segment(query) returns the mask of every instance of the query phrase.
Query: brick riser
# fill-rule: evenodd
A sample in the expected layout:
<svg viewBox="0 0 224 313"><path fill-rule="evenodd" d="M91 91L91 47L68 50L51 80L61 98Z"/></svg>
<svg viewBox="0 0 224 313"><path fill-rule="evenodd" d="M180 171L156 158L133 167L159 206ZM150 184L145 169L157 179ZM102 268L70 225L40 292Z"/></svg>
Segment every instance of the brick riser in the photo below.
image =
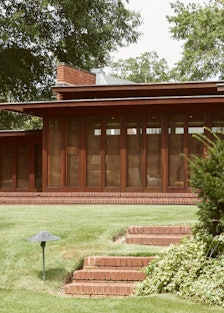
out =
<svg viewBox="0 0 224 313"><path fill-rule="evenodd" d="M65 286L64 289L65 294L68 294L79 297L128 297L133 291L135 283L141 281L145 278L145 274L140 270L154 259L153 257L132 257L96 256L93 256L85 258L83 270L75 271L73 275L73 282Z"/></svg>
<svg viewBox="0 0 224 313"><path fill-rule="evenodd" d="M0 204L149 204L168 205L166 204L179 205L194 205L199 201L196 194L188 193L149 193L129 192L125 193L115 192L70 192L0 192Z"/></svg>

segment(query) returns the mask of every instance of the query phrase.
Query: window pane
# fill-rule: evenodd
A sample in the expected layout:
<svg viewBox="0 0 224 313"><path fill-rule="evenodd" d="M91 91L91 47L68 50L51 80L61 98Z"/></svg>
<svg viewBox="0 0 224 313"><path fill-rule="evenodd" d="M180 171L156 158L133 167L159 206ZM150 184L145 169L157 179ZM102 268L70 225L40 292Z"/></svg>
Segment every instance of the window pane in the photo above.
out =
<svg viewBox="0 0 224 313"><path fill-rule="evenodd" d="M17 146L16 161L16 187L19 188L29 188L29 149L28 145L20 145L22 146Z"/></svg>
<svg viewBox="0 0 224 313"><path fill-rule="evenodd" d="M51 119L49 122L49 131L48 150L49 148L48 157L48 186L51 187L60 187L61 185L61 160L62 138L62 121L59 119Z"/></svg>
<svg viewBox="0 0 224 313"><path fill-rule="evenodd" d="M142 143L141 145L142 139L142 128L137 124L139 123L135 120L133 119L128 121L127 128L127 187L141 187L142 185L141 169L142 161L141 153L142 151Z"/></svg>
<svg viewBox="0 0 224 313"><path fill-rule="evenodd" d="M119 120L115 118L110 118L112 119L108 119L106 126L106 158L105 162L106 170L106 187L119 187L120 185L120 124Z"/></svg>
<svg viewBox="0 0 224 313"><path fill-rule="evenodd" d="M0 157L1 163L0 180L1 188L13 188L13 167L14 153L14 149L12 145L6 144L2 144L1 146L0 153Z"/></svg>
<svg viewBox="0 0 224 313"><path fill-rule="evenodd" d="M160 116L153 115L148 117L147 121L146 134L146 153L147 153L146 157L147 175L147 179L146 181L147 187L154 188L160 187L161 185L161 120Z"/></svg>
<svg viewBox="0 0 224 313"><path fill-rule="evenodd" d="M211 119L212 127L212 131L216 133L221 132L219 131L224 132L224 114L222 113L217 113L219 114L215 113L217 114L212 114Z"/></svg>
<svg viewBox="0 0 224 313"><path fill-rule="evenodd" d="M201 114L190 114L188 118L188 154L190 158L193 154L194 155L198 157L202 157L203 155L203 144L192 135L197 134L203 134L204 132L204 127L203 115Z"/></svg>
<svg viewBox="0 0 224 313"><path fill-rule="evenodd" d="M42 146L40 145L35 145L35 187L39 189L42 187Z"/></svg>
<svg viewBox="0 0 224 313"><path fill-rule="evenodd" d="M101 158L100 154L101 148L101 125L100 121L96 118L95 119L90 117L88 118L87 135L87 186L92 187L99 187L101 183Z"/></svg>
<svg viewBox="0 0 224 313"><path fill-rule="evenodd" d="M183 153L184 141L184 115L177 115L169 118L169 124L168 147L168 154L169 170L168 185L171 187L184 187L184 158L181 154Z"/></svg>
<svg viewBox="0 0 224 313"><path fill-rule="evenodd" d="M79 145L80 127L79 122L77 118L72 118L67 120L67 186L71 187L72 186L77 187L79 183Z"/></svg>

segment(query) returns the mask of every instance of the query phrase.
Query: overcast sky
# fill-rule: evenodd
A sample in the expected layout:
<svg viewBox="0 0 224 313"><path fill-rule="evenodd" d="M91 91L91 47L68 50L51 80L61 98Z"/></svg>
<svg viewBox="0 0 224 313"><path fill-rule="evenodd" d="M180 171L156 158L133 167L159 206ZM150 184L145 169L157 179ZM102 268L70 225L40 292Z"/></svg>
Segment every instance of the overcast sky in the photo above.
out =
<svg viewBox="0 0 224 313"><path fill-rule="evenodd" d="M143 25L139 28L143 35L136 45L131 45L127 48L121 48L118 52L113 54L114 60L116 60L120 58L125 59L130 57L134 57L139 56L143 53L149 51L156 51L161 59L162 56L167 60L168 64L171 66L181 58L181 43L173 40L169 32L169 28L170 26L165 16L174 14L170 7L170 2L175 2L175 0L171 1L167 0L130 0L128 7L132 9L141 13L143 20ZM181 2L186 4L190 2L201 3L205 0L181 0Z"/></svg>

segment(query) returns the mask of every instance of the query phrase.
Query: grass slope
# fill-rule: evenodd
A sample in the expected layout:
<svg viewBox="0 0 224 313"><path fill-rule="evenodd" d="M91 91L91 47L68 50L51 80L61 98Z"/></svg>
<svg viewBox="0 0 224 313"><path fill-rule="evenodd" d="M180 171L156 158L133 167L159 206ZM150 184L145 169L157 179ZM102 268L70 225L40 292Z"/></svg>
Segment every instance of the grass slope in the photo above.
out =
<svg viewBox="0 0 224 313"><path fill-rule="evenodd" d="M209 308L177 299L171 296L154 296L147 298L110 299L80 299L65 297L61 292L65 278L69 272L72 272L84 256L96 254L123 255L148 255L159 252L159 248L134 245L125 245L114 242L110 239L119 231L131 225L162 225L193 224L196 220L196 206L122 206L100 205L90 206L84 205L76 206L0 206L0 313L29 312L35 313L46 312L51 313L63 311L70 312L146 312L213 312L221 312L219 308ZM39 244L28 242L27 238L36 234L41 230L46 230L53 234L60 236L61 240L47 243L45 251L46 265L46 282L42 283L42 252Z"/></svg>

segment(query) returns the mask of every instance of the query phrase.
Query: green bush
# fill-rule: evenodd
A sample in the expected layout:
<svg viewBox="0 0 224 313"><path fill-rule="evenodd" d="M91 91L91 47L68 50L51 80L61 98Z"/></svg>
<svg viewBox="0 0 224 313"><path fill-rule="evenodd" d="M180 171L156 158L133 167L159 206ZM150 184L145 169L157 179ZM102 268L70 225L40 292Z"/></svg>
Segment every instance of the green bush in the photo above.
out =
<svg viewBox="0 0 224 313"><path fill-rule="evenodd" d="M206 233L209 235L215 236L221 234L224 228L224 142L223 137L224 133L214 134L211 130L207 129L209 136L202 134L196 135L196 138L204 144L206 151L205 158L195 157L189 159L190 179L190 185L198 194L201 201L199 204L199 209L198 213L200 222L198 226L198 231Z"/></svg>
<svg viewBox="0 0 224 313"><path fill-rule="evenodd" d="M136 286L135 295L140 296L144 296L157 293L174 293L185 299L189 299L206 304L219 305L224 306L224 277L223 273L224 267L224 256L222 255L217 258L208 258L207 244L197 238L191 237L193 238L185 239L180 245L172 246L163 251L159 258L155 261L149 264L144 270L147 276L147 278Z"/></svg>

